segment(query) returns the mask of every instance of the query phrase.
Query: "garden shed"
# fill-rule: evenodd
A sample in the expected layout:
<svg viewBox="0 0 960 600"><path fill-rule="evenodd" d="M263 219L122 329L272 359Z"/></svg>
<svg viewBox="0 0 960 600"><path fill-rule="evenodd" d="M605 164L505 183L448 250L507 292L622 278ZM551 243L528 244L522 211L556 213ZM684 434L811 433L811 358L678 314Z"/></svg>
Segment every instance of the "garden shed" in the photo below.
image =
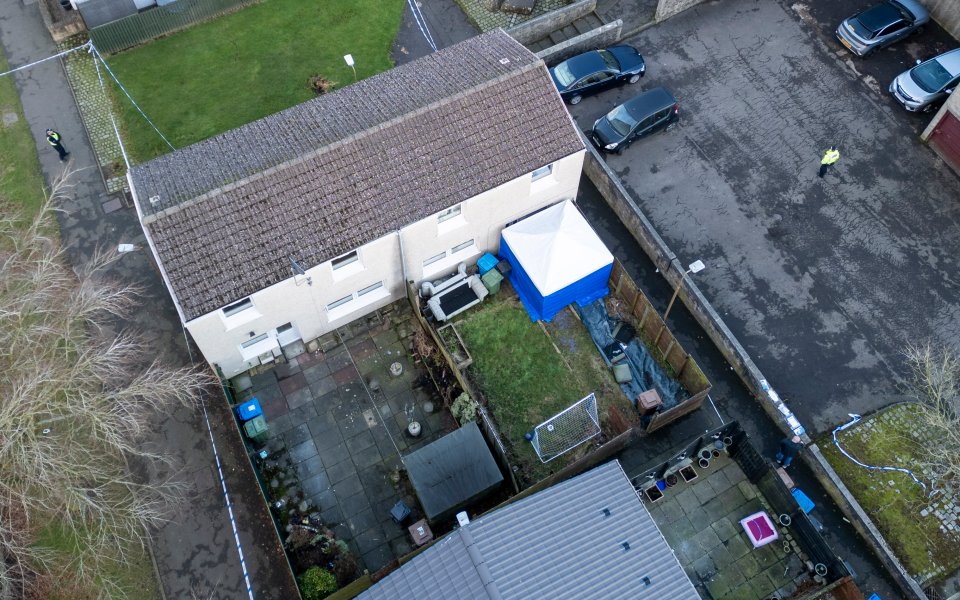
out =
<svg viewBox="0 0 960 600"><path fill-rule="evenodd" d="M503 477L476 423L469 423L403 458L408 474L428 520L434 522L450 517L457 511L480 499L497 488L503 482Z"/></svg>
<svg viewBox="0 0 960 600"><path fill-rule="evenodd" d="M500 253L511 265L509 279L532 320L550 321L556 313L575 301L582 306L606 295L609 291L607 285L613 263L613 256L571 201L565 201L534 214L504 229L501 234Z"/></svg>

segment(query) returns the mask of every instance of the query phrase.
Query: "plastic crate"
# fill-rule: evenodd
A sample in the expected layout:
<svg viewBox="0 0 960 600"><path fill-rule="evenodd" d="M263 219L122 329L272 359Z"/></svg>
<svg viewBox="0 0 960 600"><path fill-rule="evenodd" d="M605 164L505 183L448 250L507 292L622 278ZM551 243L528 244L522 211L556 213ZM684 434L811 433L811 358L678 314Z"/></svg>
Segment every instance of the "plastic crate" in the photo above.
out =
<svg viewBox="0 0 960 600"><path fill-rule="evenodd" d="M250 400L238 405L235 410L237 416L241 422L245 422L262 415L262 409L258 399L254 397Z"/></svg>
<svg viewBox="0 0 960 600"><path fill-rule="evenodd" d="M493 254L487 252L481 256L477 263L480 275L482 276L490 270L495 268L499 261Z"/></svg>

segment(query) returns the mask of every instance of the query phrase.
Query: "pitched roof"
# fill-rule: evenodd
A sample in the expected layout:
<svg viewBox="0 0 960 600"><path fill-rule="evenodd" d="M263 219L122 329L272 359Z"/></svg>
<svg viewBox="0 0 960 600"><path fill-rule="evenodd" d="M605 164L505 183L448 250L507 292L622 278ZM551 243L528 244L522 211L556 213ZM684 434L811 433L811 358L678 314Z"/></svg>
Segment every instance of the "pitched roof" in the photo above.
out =
<svg viewBox="0 0 960 600"><path fill-rule="evenodd" d="M494 511L449 534L358 597L364 600L500 599L549 598L557 600L591 598L628 598L640 600L699 600L699 596L617 461L612 461L573 478Z"/></svg>
<svg viewBox="0 0 960 600"><path fill-rule="evenodd" d="M289 255L307 269L494 187L583 149L583 144L541 60L500 30L476 37L365 80L133 168L130 173L143 221L186 320L212 311L290 277Z"/></svg>

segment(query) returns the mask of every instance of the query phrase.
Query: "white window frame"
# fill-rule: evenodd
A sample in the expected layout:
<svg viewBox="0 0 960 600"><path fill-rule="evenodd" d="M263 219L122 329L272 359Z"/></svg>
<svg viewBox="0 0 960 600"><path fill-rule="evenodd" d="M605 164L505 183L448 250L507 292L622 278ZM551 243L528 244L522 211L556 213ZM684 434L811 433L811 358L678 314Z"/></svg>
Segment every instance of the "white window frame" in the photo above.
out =
<svg viewBox="0 0 960 600"><path fill-rule="evenodd" d="M462 213L462 204L457 204L437 214L438 223L444 223L444 222L457 217L460 217Z"/></svg>
<svg viewBox="0 0 960 600"><path fill-rule="evenodd" d="M249 323L257 319L262 316L252 301L252 297L247 297L224 307L219 311L220 317L227 332Z"/></svg>
<svg viewBox="0 0 960 600"><path fill-rule="evenodd" d="M339 281L358 273L363 272L364 268L361 255L359 250L354 250L337 257L331 260L330 263L334 281Z"/></svg>
<svg viewBox="0 0 960 600"><path fill-rule="evenodd" d="M553 173L553 165L552 163L534 170L531 174L531 181L534 182L549 176Z"/></svg>
<svg viewBox="0 0 960 600"><path fill-rule="evenodd" d="M328 313L333 310L338 308L354 300L354 296L352 293L349 295L344 297L327 304L326 308Z"/></svg>
<svg viewBox="0 0 960 600"><path fill-rule="evenodd" d="M423 261L423 266L425 267L438 262L446 258L447 255L446 250L440 253L435 255L428 258Z"/></svg>
<svg viewBox="0 0 960 600"><path fill-rule="evenodd" d="M451 250L451 255L457 254L463 251L475 246L475 239L471 239L454 246Z"/></svg>
<svg viewBox="0 0 960 600"><path fill-rule="evenodd" d="M249 339L241 343L241 348L248 348L269 338L269 334L265 333Z"/></svg>
<svg viewBox="0 0 960 600"><path fill-rule="evenodd" d="M358 290L356 294L358 298L371 293L379 289L383 288L384 285L383 280L375 283Z"/></svg>

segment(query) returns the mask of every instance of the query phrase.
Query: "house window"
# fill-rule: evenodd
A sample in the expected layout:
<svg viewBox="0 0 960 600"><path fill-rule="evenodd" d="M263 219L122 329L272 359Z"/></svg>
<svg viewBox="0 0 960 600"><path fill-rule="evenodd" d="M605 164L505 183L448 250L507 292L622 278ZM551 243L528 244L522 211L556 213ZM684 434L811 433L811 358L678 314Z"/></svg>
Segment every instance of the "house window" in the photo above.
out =
<svg viewBox="0 0 960 600"><path fill-rule="evenodd" d="M327 305L327 311L332 310L345 304L353 300L353 296L352 294L337 300Z"/></svg>
<svg viewBox="0 0 960 600"><path fill-rule="evenodd" d="M226 317L231 317L245 310L253 308L252 302L248 297L242 300L233 304L229 305L222 309L223 315Z"/></svg>
<svg viewBox="0 0 960 600"><path fill-rule="evenodd" d="M553 164L551 164L537 169L532 172L531 177L531 181L536 181L545 177L551 174L553 168Z"/></svg>
<svg viewBox="0 0 960 600"><path fill-rule="evenodd" d="M451 253L455 254L462 251L472 247L474 244L474 240L472 239L461 243L455 246L451 249Z"/></svg>
<svg viewBox="0 0 960 600"><path fill-rule="evenodd" d="M277 334L281 334L288 331L292 329L293 327L291 323L287 323L277 327Z"/></svg>
<svg viewBox="0 0 960 600"><path fill-rule="evenodd" d="M335 270L342 268L355 263L359 261L359 257L357 251L353 251L351 252L336 258L331 261L332 267Z"/></svg>
<svg viewBox="0 0 960 600"><path fill-rule="evenodd" d="M438 262L446 257L446 253L445 251L433 256L428 258L423 261L423 265L426 266Z"/></svg>
<svg viewBox="0 0 960 600"><path fill-rule="evenodd" d="M450 219L460 216L461 212L461 205L458 204L439 213L437 218L439 223L441 223Z"/></svg>
<svg viewBox="0 0 960 600"><path fill-rule="evenodd" d="M365 295L383 287L383 282L381 281L363 288L356 293L358 297Z"/></svg>
<svg viewBox="0 0 960 600"><path fill-rule="evenodd" d="M250 339L242 343L240 347L248 348L256 344L268 339L268 335L265 333Z"/></svg>

